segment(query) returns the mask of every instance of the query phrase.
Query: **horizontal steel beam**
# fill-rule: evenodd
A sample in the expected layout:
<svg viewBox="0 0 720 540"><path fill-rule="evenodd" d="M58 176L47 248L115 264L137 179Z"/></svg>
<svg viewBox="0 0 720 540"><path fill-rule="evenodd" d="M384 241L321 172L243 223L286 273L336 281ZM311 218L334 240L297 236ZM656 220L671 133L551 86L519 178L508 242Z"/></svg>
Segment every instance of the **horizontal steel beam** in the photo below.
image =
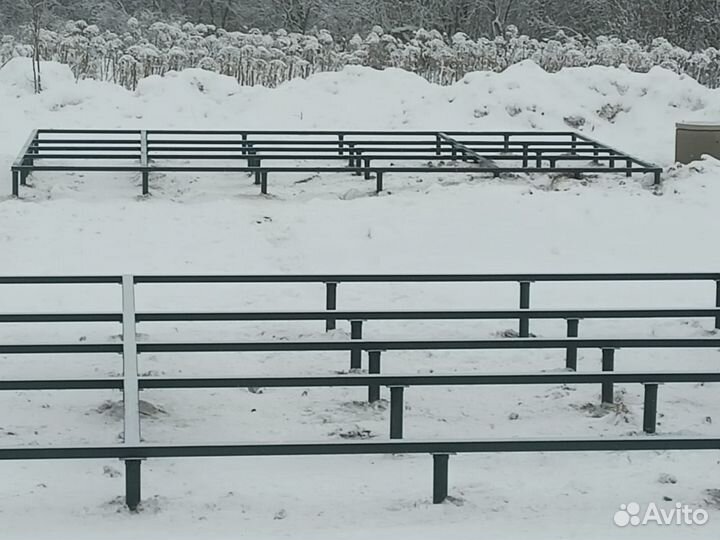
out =
<svg viewBox="0 0 720 540"><path fill-rule="evenodd" d="M0 284L120 284L122 280L121 276L39 276L0 276Z"/></svg>
<svg viewBox="0 0 720 540"><path fill-rule="evenodd" d="M606 281L610 282L629 281L720 281L720 272L690 272L686 273L562 273L550 274L546 273L528 274L416 274L322 274L230 275L138 275L134 277L135 283L286 283L325 283L329 282L380 283L400 282L411 283L434 282L450 283L457 282L549 282Z"/></svg>
<svg viewBox="0 0 720 540"><path fill-rule="evenodd" d="M296 135L337 135L351 136L355 135L416 136L434 136L443 130L430 131L396 130L267 130L245 130L241 131L233 130L148 130L148 134L185 135ZM442 131L450 136L534 136L538 137L557 136L577 136L577 132L569 131L520 131Z"/></svg>
<svg viewBox="0 0 720 540"><path fill-rule="evenodd" d="M474 386L519 385L584 384L596 384L605 382L624 383L711 383L720 382L720 372L601 372L595 373L555 372L549 373L508 373L432 375L371 375L276 377L142 377L138 379L140 389L251 388L255 387L278 388L333 387L362 387L371 385L386 386ZM97 379L30 379L0 380L0 391L69 390L123 390L123 378L102 378Z"/></svg>
<svg viewBox="0 0 720 540"><path fill-rule="evenodd" d="M18 323L73 322L122 322L122 314L116 313L30 313L14 314L0 313L0 323Z"/></svg>
<svg viewBox="0 0 720 540"><path fill-rule="evenodd" d="M720 382L720 372L612 372L590 373L559 372L555 373L513 373L430 375L362 375L311 377L224 377L202 378L172 378L148 377L139 379L140 389L218 388L251 388L256 387L279 388L328 387L357 387L373 385L384 386L461 386L504 385L592 384L605 382L626 383L707 383Z"/></svg>
<svg viewBox="0 0 720 540"><path fill-rule="evenodd" d="M123 380L119 378L104 378L102 379L74 379L20 380L0 380L0 390L22 391L27 390L84 390L123 389Z"/></svg>
<svg viewBox="0 0 720 540"><path fill-rule="evenodd" d="M0 344L0 354L56 354L79 353L85 354L92 353L121 353L123 348L122 343L94 343L81 342L77 343L39 344Z"/></svg>
<svg viewBox="0 0 720 540"><path fill-rule="evenodd" d="M720 272L683 272L679 273L563 273L549 274L545 273L529 274L346 274L291 274L257 275L142 275L134 276L135 283L324 283L328 282L341 283L407 283L440 282L444 283L463 282L576 282L673 281L720 281ZM120 284L122 280L121 276L47 276L29 275L27 276L0 276L0 284Z"/></svg>
<svg viewBox="0 0 720 540"><path fill-rule="evenodd" d="M532 319L591 319L614 318L638 318L715 317L720 315L720 308L650 308L646 309L566 309L541 310L536 309L518 310L415 310L403 311L398 310L388 311L332 311L332 318L343 320L442 320L446 319L459 320L487 319L491 320L514 319L521 317ZM328 311L279 311L277 312L141 312L136 314L136 321L141 322L223 321L283 321L306 320L325 320L328 316ZM4 316L0 314L0 323Z"/></svg>
<svg viewBox="0 0 720 540"><path fill-rule="evenodd" d="M451 167L443 166L431 167L389 166L351 167L323 166L312 167L308 166L291 167L287 166L256 166L206 165L151 165L147 167L139 165L48 165L34 165L12 166L13 171L57 171L132 172L152 171L157 172L184 172L188 173L205 172L221 172L232 173L236 172L297 173L374 173L485 173L555 173L571 175L586 173L651 173L662 172L662 168L593 166L577 167L559 167L555 166L539 167L488 167L479 165L472 167Z"/></svg>
<svg viewBox="0 0 720 540"><path fill-rule="evenodd" d="M542 439L503 439L424 441L384 441L301 443L262 443L167 445L157 444L65 447L0 447L0 460L61 459L135 459L192 457L335 455L459 453L538 452L586 452L692 450L720 450L720 438L643 437L639 438L581 438L577 439L561 438L552 440Z"/></svg>
<svg viewBox="0 0 720 540"><path fill-rule="evenodd" d="M355 349L366 350L467 350L540 349L593 348L720 348L720 337L717 338L623 338L601 339L587 338L533 339L522 338L475 340L385 340L320 341L228 342L140 342L137 346L139 353L186 352L252 352L275 351L347 351ZM0 352L7 346L0 346Z"/></svg>

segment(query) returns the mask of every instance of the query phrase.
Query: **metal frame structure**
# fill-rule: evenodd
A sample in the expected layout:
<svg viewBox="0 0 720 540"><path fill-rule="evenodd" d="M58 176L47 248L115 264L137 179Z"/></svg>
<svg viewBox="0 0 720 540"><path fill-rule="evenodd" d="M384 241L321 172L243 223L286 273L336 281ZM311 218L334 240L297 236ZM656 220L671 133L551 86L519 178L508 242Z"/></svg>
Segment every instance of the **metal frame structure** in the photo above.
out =
<svg viewBox="0 0 720 540"><path fill-rule="evenodd" d="M433 455L433 502L440 503L448 496L448 455L458 452L630 451L651 450L720 450L720 439L662 437L610 439L538 439L423 441L405 441L403 428L404 390L417 386L585 384L599 384L602 403L614 403L614 383L644 385L643 431L655 434L659 384L720 382L720 372L614 372L615 354L619 348L719 348L720 337L694 338L577 338L580 318L625 318L691 317L715 319L715 328L720 328L720 273L689 273L685 274L598 274L398 275L243 276L121 276L0 277L0 284L121 284L123 313L0 313L0 323L79 322L115 322L123 325L121 343L46 343L0 344L0 355L115 353L123 357L123 377L72 379L0 379L0 391L105 389L122 391L124 406L124 436L122 445L73 447L35 446L0 448L0 460L35 459L120 459L125 462L126 502L130 509L137 509L141 499L141 463L144 459L189 457L375 454L380 453L428 453ZM347 442L204 444L146 444L141 439L139 404L140 390L151 389L268 387L361 387L368 387L368 401L378 401L381 387L390 388L389 441ZM193 352L198 353L234 351L350 351L351 368L362 368L362 352L367 351L369 373L334 376L291 377L228 377L194 378L143 377L138 374L138 356L147 353ZM135 307L135 285L141 283L325 283L327 311L259 312L138 312ZM366 283L389 282L519 282L521 304L526 304L520 310L388 311L337 311L337 286L343 282ZM715 281L716 287L715 308L612 309L570 309L544 310L530 309L529 284L535 281L682 281ZM566 373L524 373L401 375L381 375L381 356L384 351L397 350L482 350L564 349ZM350 321L352 329L350 341L256 342L136 342L137 323L211 321L326 320L326 329L334 328L337 319ZM475 340L362 340L362 321L420 319L518 319L525 334L520 338ZM530 338L528 323L533 319L567 319L568 337L546 339ZM577 350L582 348L602 350L602 372L577 372Z"/></svg>
<svg viewBox="0 0 720 540"><path fill-rule="evenodd" d="M576 132L505 131L501 132L441 131L279 131L257 130L238 131L192 130L98 130L36 129L30 135L11 168L13 195L19 196L20 187L32 171L74 171L133 172L142 174L142 194L148 194L150 172L241 172L252 173L263 194L267 194L269 173L291 173L352 172L368 180L375 176L376 192L384 190L384 181L389 173L490 173L497 177L503 173L556 173L579 176L583 173L653 174L655 185L660 183L662 169ZM332 163L338 161L348 161L345 167Z"/></svg>

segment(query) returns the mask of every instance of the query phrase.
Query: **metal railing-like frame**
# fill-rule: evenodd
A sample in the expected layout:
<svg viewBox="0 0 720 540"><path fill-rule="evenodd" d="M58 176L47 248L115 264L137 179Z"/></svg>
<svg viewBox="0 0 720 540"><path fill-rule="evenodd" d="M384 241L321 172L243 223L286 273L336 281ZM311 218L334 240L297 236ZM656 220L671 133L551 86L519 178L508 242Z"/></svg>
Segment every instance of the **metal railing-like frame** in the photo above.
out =
<svg viewBox="0 0 720 540"><path fill-rule="evenodd" d="M71 379L0 379L0 391L87 390L117 390L123 393L123 444L107 446L33 446L0 448L0 460L29 459L121 459L125 462L126 504L134 511L141 502L141 464L144 459L189 457L236 456L332 455L390 453L427 453L433 455L433 502L440 503L447 497L449 455L458 452L509 452L687 450L720 450L720 439L663 437L610 439L537 439L425 441L404 441L404 395L407 388L430 386L534 385L566 384L599 385L601 404L614 403L614 384L642 384L644 388L643 431L648 434L656 433L659 384L720 383L720 372L615 372L615 356L617 349L688 348L718 349L720 337L684 338L578 338L578 326L580 319L712 318L717 329L720 316L720 295L715 295L716 308L578 309L530 309L529 284L534 282L665 281L720 281L720 273L644 274L356 275L212 276L78 276L0 277L0 284L121 284L122 312L42 313L0 313L0 323L106 322L122 324L122 343L0 343L1 355L48 354L118 354L123 360L123 377ZM368 387L368 402L379 401L381 387L390 388L389 441L285 443L148 444L141 440L140 391L153 389L248 388L252 387L282 388L301 387ZM222 312L145 312L135 309L135 285L159 283L318 283L326 285L326 311ZM138 359L141 354L241 352L257 351L294 352L306 351L350 351L352 369L362 368L362 352L368 353L368 374L352 371L346 375L287 377L145 377L138 374ZM521 310L377 310L337 311L337 290L340 283L394 283L519 282ZM405 374L381 374L381 354L386 351L449 350L510 350L564 349L567 371L530 373ZM313 321L348 320L351 324L351 340L248 342L187 341L181 342L136 341L136 325L166 322L187 323L198 321ZM366 340L361 337L363 321L432 320L491 320L518 319L526 335L517 338L460 340ZM531 338L528 326L532 319L566 319L568 338ZM601 350L602 372L577 372L577 349Z"/></svg>
<svg viewBox="0 0 720 540"><path fill-rule="evenodd" d="M377 193L384 190L384 180L389 173L490 173L496 177L503 173L559 173L578 177L584 173L653 174L655 185L660 183L662 168L574 132L507 131L503 132L439 131L291 131L111 130L74 130L38 129L33 131L11 167L13 195L17 197L29 174L36 171L140 172L143 194L149 194L151 172L243 172L252 174L263 195L267 193L269 173L352 172L368 180L375 176ZM345 166L332 165L337 160L348 162Z"/></svg>

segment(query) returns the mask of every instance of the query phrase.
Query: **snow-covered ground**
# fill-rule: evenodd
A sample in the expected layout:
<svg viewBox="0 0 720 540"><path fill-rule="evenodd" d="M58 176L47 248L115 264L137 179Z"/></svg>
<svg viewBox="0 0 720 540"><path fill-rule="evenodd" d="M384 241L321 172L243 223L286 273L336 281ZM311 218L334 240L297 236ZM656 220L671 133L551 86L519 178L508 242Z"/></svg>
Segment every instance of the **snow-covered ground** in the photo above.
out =
<svg viewBox="0 0 720 540"><path fill-rule="evenodd" d="M675 121L719 119L719 94L659 68L646 75L608 68L574 69L550 75L527 63L500 74L474 74L452 87L438 87L408 73L357 68L292 82L273 90L238 87L232 79L196 70L142 81L136 93L95 81L74 82L63 65L45 64L45 93L32 96L29 65L17 59L0 71L0 218L1 274L512 272L718 271L720 255L714 244L719 232L720 163L710 159L684 167L672 167ZM432 506L430 456L371 456L163 460L143 464L143 510L135 516L123 510L120 462L0 462L0 538L348 538L717 538L720 533L720 468L717 451L588 454L460 455L450 459L450 502ZM536 175L498 179L466 175L389 175L384 194L374 196L374 184L353 175L285 176L272 182L272 196L260 196L249 175L167 174L152 178L152 197L138 198L140 177L130 174L35 174L19 201L9 198L9 165L32 128L465 129L566 129L569 117L584 119L584 133L668 168L661 192L652 191L649 178L600 175L578 180ZM264 389L260 394L243 390L145 391L142 398L162 409L143 419L143 438L154 442L338 440L356 430L379 439L388 436L388 404L366 406L364 389ZM598 409L599 388L557 385L548 387L412 388L405 393L407 438L603 436L642 437L642 387L617 385L620 402L614 410ZM113 443L123 427L115 392L0 393L0 445ZM138 309L322 309L324 300L322 285L226 286L138 287ZM140 372L168 376L331 374L348 368L347 354L268 354L164 355L142 357ZM714 306L714 284L538 284L533 287L533 307ZM339 308L496 308L517 306L516 285L340 285ZM384 373L536 371L562 369L563 355L552 351L479 351L384 354ZM716 386L687 384L660 388L660 434L719 437ZM112 286L1 286L2 312L119 309L119 290ZM140 339L325 339L320 323L140 324ZM121 362L113 356L0 358L2 378L118 376ZM367 323L366 338L470 338L494 336L516 326L514 321L455 322ZM614 527L612 517L622 503L680 503L707 509L711 521L702 527ZM713 329L710 320L660 320L652 321L583 321L582 336L705 336ZM616 355L620 370L714 370L719 351L623 351ZM0 327L0 340L114 340L121 329L114 324L48 325ZM563 322L533 322L532 332L547 337L564 335ZM599 370L599 352L582 351L580 369ZM330 338L347 339L349 329L342 323ZM619 111L612 122L605 118L613 106Z"/></svg>

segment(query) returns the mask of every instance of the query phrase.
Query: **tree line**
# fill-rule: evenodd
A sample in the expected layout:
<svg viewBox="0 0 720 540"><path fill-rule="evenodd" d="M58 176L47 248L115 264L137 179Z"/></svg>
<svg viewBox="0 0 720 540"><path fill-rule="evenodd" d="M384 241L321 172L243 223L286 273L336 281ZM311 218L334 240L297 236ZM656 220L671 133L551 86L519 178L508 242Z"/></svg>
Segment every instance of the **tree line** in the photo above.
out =
<svg viewBox="0 0 720 540"><path fill-rule="evenodd" d="M690 51L720 47L720 3L716 0L0 0L0 33L15 34L41 16L45 27L50 28L67 20L82 20L117 33L131 16L140 21L154 21L203 23L233 31L248 31L254 27L267 33L281 28L290 32L307 33L315 29L326 29L339 39L348 39L357 33L366 33L377 25L400 34L421 28L438 31L448 37L462 31L472 39L501 37L509 26L515 26L521 34L537 39L551 38L559 31L578 38L617 37L647 45L659 36Z"/></svg>

